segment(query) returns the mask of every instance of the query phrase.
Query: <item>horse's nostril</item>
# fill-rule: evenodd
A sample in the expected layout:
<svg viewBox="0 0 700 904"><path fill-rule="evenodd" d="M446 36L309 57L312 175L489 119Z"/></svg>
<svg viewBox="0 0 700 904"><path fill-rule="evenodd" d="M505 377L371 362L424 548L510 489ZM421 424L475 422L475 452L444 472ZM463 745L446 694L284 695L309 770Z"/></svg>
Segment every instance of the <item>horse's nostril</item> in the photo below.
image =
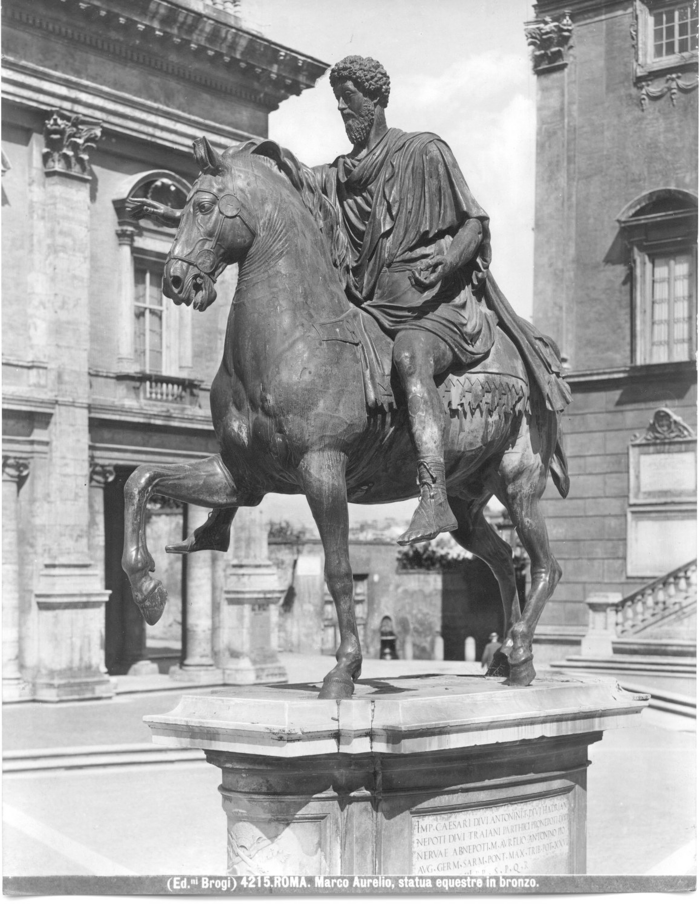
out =
<svg viewBox="0 0 700 904"><path fill-rule="evenodd" d="M183 281L180 276L174 275L170 278L171 285L173 289L177 292L181 289L183 284Z"/></svg>

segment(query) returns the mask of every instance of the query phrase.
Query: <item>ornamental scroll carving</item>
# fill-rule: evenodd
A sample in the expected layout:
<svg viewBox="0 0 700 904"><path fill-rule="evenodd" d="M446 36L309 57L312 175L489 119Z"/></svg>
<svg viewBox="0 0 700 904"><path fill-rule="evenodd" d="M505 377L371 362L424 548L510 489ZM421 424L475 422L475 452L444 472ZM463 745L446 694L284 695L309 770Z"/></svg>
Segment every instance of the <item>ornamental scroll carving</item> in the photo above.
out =
<svg viewBox="0 0 700 904"><path fill-rule="evenodd" d="M636 434L632 439L632 443L665 442L672 440L694 439L695 435L691 428L677 415L667 408L660 408L654 414L643 435Z"/></svg>
<svg viewBox="0 0 700 904"><path fill-rule="evenodd" d="M90 176L88 151L96 146L97 140L101 137L102 127L98 122L89 120L77 115L70 117L55 109L46 121L44 131L45 148L42 154L45 173L63 172L86 177Z"/></svg>
<svg viewBox="0 0 700 904"><path fill-rule="evenodd" d="M683 73L677 72L666 75L665 82L654 88L654 80L650 78L645 79L637 84L640 91L640 103L642 110L646 110L649 99L657 100L669 94L671 102L675 107L679 90L685 94L698 88L698 75L692 76L687 81L683 81Z"/></svg>
<svg viewBox="0 0 700 904"><path fill-rule="evenodd" d="M115 471L114 466L90 462L90 486L100 488L104 488L107 484L112 482L115 478Z"/></svg>
<svg viewBox="0 0 700 904"><path fill-rule="evenodd" d="M552 67L558 68L566 65L565 52L569 45L573 32L573 24L568 10L556 21L547 15L542 21L526 26L525 30L527 43L532 49L533 72L537 73Z"/></svg>
<svg viewBox="0 0 700 904"><path fill-rule="evenodd" d="M25 480L29 473L30 465L28 460L14 456L3 456L2 461L2 473L3 479L16 482L21 483Z"/></svg>

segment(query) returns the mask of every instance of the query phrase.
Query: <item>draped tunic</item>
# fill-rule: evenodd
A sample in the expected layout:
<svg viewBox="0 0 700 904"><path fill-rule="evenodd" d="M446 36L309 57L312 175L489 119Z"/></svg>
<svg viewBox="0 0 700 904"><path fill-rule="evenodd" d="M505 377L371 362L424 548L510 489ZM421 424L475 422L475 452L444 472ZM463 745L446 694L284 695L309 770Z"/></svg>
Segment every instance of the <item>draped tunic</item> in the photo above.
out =
<svg viewBox="0 0 700 904"><path fill-rule="evenodd" d="M497 318L484 301L484 281L491 257L489 217L473 196L449 147L433 133L409 133L390 128L362 159L341 155L332 164L313 168L321 189L337 210L349 246L350 258L346 289L350 297L368 311L391 337L406 329L422 329L436 334L451 348L457 363L467 366L484 358L494 344ZM423 290L413 285L408 276L435 254L445 254L458 230L472 217L482 224L482 240L473 260L433 288Z"/></svg>

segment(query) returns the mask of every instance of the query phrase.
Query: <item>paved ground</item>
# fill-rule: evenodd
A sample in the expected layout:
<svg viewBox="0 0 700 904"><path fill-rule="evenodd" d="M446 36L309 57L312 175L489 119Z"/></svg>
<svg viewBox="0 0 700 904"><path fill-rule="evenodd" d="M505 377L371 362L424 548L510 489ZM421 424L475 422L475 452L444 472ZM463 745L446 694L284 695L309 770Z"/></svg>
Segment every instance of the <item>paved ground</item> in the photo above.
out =
<svg viewBox="0 0 700 904"><path fill-rule="evenodd" d="M153 875L225 872L225 818L220 804L218 771L203 761L181 763L27 772L5 775L3 785L4 818L3 875ZM635 727L607 732L603 740L590 748L588 823L589 874L638 875L652 871L675 875L692 872L695 807L695 735L688 732L667 730L642 719ZM7 751L66 747L107 746L150 742L150 733L140 720L144 714L170 711L184 691L121 694L109 701L54 705L29 703L4 706L4 744ZM465 672L465 663L398 663L368 662L363 677L439 671ZM330 666L328 657L284 657L291 683L320 679Z"/></svg>

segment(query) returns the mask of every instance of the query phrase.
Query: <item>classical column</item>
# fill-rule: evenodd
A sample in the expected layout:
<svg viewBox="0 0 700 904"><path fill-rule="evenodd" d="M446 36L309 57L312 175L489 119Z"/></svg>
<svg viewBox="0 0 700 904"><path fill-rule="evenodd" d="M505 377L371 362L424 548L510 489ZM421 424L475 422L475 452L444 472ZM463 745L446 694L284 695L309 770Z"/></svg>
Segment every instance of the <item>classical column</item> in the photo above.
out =
<svg viewBox="0 0 700 904"><path fill-rule="evenodd" d="M35 589L35 599L38 609L38 670L35 679L35 698L48 701L112 695L113 689L103 670L104 607L109 594L91 559L89 538L89 441L88 418L89 387L88 364L90 328L90 173L88 153L102 132L99 124L54 111L45 124L43 160L45 176L44 202L46 238L45 259L48 295L46 309L49 313L47 391L56 405L49 432L50 443L42 565Z"/></svg>
<svg viewBox="0 0 700 904"><path fill-rule="evenodd" d="M233 523L232 560L227 569L224 593L227 605L225 634L227 641L228 657L224 664L224 681L228 684L242 684L263 683L286 680L286 672L278 657L276 646L276 610L283 596L276 569L268 557L267 528L259 508L240 508Z"/></svg>
<svg viewBox="0 0 700 904"><path fill-rule="evenodd" d="M182 681L208 683L218 683L223 679L222 671L215 667L212 642L213 638L213 568L212 553L208 551L201 551L188 555L186 563L186 590L183 601L184 639L181 664L170 669L171 678ZM197 527L203 524L208 516L208 509L188 504L187 511L187 530L189 534Z"/></svg>
<svg viewBox="0 0 700 904"><path fill-rule="evenodd" d="M19 487L29 473L29 464L28 460L11 456L3 456L2 467L2 488L3 492L2 505L3 526L2 535L2 580L3 590L2 613L2 628L3 668L2 677L4 702L24 699L31 696L30 686L23 680L20 669L19 652L19 599L20 593L19 560L20 552L18 538L19 524L18 497Z"/></svg>
<svg viewBox="0 0 700 904"><path fill-rule="evenodd" d="M133 244L137 229L134 225L120 223L116 233L119 245L119 297L118 340L118 366L126 371L134 370L134 306L133 302L134 286L133 253Z"/></svg>

